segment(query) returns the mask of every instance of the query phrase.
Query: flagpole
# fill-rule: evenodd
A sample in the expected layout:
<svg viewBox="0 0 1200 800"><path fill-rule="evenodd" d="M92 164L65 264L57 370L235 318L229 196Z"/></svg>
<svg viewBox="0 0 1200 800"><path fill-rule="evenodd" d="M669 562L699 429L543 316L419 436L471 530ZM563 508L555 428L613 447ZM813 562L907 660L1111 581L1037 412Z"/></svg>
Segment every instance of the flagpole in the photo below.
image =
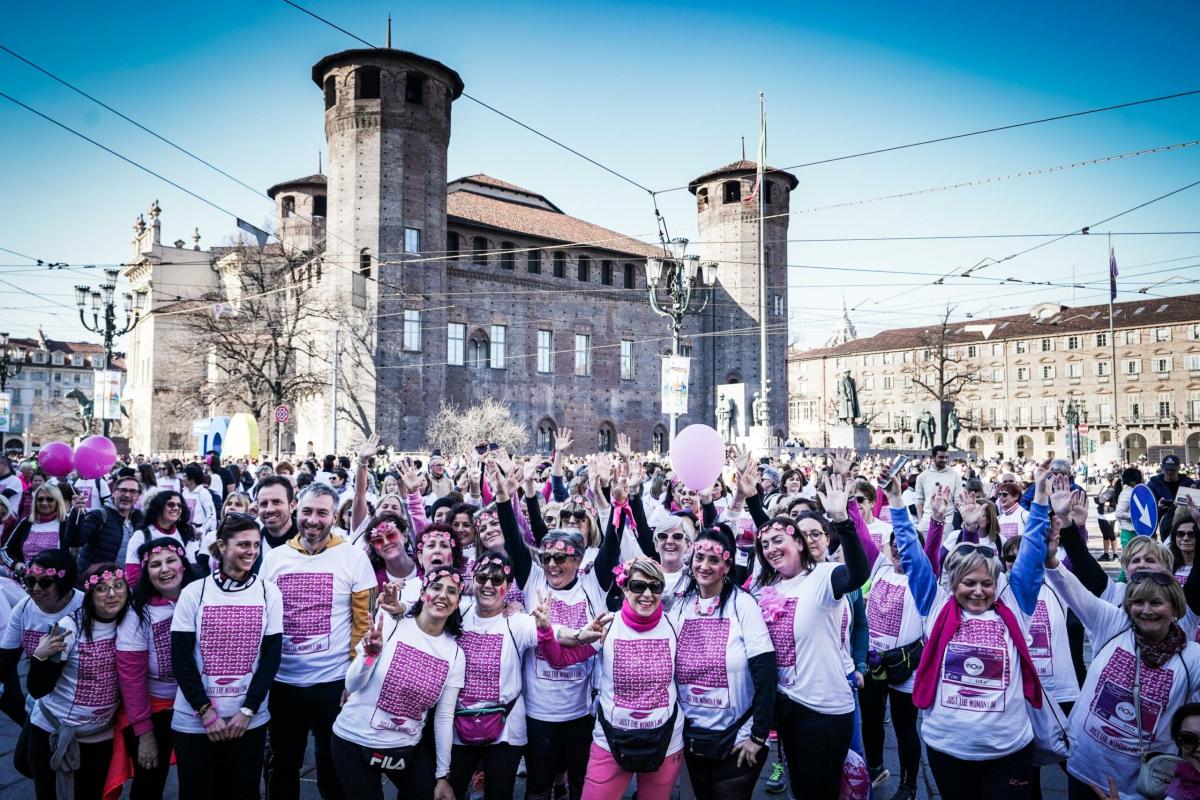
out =
<svg viewBox="0 0 1200 800"><path fill-rule="evenodd" d="M765 418L768 426L770 421L768 391L767 310L767 266L765 256L765 206L764 175L766 154L765 101L764 93L760 91L760 141L757 172L758 216L758 249L760 292L759 302L760 326L760 396L766 410ZM754 424L764 424L756 419Z"/></svg>
<svg viewBox="0 0 1200 800"><path fill-rule="evenodd" d="M1117 379L1119 372L1117 363L1114 327L1114 304L1116 293L1116 281L1115 258L1111 243L1111 232L1108 232L1108 240L1110 263L1110 292L1109 315L1109 338L1111 357L1111 369L1113 381L1112 404L1113 419L1112 417L1113 440L1118 449L1118 457L1122 457L1124 449L1119 439L1118 418L1118 402Z"/></svg>

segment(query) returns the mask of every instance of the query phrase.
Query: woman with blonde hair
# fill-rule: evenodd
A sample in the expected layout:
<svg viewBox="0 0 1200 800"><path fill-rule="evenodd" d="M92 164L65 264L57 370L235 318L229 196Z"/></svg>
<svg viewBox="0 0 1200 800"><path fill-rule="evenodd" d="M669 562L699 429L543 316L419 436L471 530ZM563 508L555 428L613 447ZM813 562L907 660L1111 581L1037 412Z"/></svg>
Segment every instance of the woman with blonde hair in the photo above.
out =
<svg viewBox="0 0 1200 800"><path fill-rule="evenodd" d="M30 516L19 521L3 544L0 558L16 573L36 555L45 550L65 547L68 513L68 506L58 488L50 484L42 484L33 493L32 512Z"/></svg>

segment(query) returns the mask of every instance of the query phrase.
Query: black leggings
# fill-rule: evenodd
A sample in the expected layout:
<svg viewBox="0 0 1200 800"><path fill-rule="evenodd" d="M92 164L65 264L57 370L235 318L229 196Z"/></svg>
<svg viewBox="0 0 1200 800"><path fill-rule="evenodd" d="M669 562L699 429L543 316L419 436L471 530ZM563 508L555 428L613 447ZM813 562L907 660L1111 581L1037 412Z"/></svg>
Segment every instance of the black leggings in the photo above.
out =
<svg viewBox="0 0 1200 800"><path fill-rule="evenodd" d="M779 693L776 697L776 729L787 769L791 791L798 800L835 800L839 797L844 764L853 733L854 711L843 714L822 714Z"/></svg>
<svg viewBox="0 0 1200 800"><path fill-rule="evenodd" d="M268 700L271 717L269 724L269 748L266 757L265 774L268 800L293 800L299 797L300 787L299 779L311 729L313 734L318 791L324 800L343 800L347 797L338 782L330 755L330 741L332 726L339 713L345 681L338 680L301 687L277 681L272 684Z"/></svg>
<svg viewBox="0 0 1200 800"><path fill-rule="evenodd" d="M863 688L859 693L862 717L862 734L866 760L869 767L881 767L884 762L884 722L886 706L890 701L892 726L896 735L901 773L901 785L916 790L921 756L921 745L917 727L917 710L913 703L911 693L903 692L868 677Z"/></svg>
<svg viewBox="0 0 1200 800"><path fill-rule="evenodd" d="M56 773L50 766L50 760L53 752L50 746L50 734L32 723L28 723L23 727L14 755L14 763L24 760L25 768L21 774L32 775L37 800L56 800ZM112 752L112 740L108 739L100 742L90 743L79 743L80 765L74 773L74 796L76 800L101 800Z"/></svg>
<svg viewBox="0 0 1200 800"><path fill-rule="evenodd" d="M157 749L157 766L153 769L146 769L141 766L137 757L138 751L138 738L133 732L132 727L125 728L124 733L127 750L134 763L134 775L129 800L156 800L162 797L165 784L169 773L172 750L172 735L171 724L173 712L170 708L153 714L151 718Z"/></svg>
<svg viewBox="0 0 1200 800"><path fill-rule="evenodd" d="M685 761L695 800L750 800L761 772L766 762L769 751L765 748L761 750L757 760L753 765L738 767L736 752L721 761L687 754L685 747Z"/></svg>
<svg viewBox="0 0 1200 800"><path fill-rule="evenodd" d="M927 746L927 760L941 796L945 800L1030 800L1033 788L1032 778L1034 771L1032 758L1033 748L1032 743L1017 751L999 758L979 761L963 760Z"/></svg>
<svg viewBox="0 0 1200 800"><path fill-rule="evenodd" d="M25 710L25 698L18 675L17 665L15 663L3 677L3 692L0 696L0 711L10 718L19 728L25 724L27 716Z"/></svg>
<svg viewBox="0 0 1200 800"><path fill-rule="evenodd" d="M486 745L453 745L449 779L456 798L466 798L469 785L476 770L482 760L484 778L484 800L508 800L513 797L518 766L524 751L524 746L515 746L505 743Z"/></svg>
<svg viewBox="0 0 1200 800"><path fill-rule="evenodd" d="M558 722L539 721L531 717L527 718L527 729L528 737L527 752L537 756L526 760L526 800L544 800L549 797L554 783L555 776L565 770L568 775L570 800L580 800L583 788L592 739L594 717L589 715L573 720Z"/></svg>
<svg viewBox="0 0 1200 800"><path fill-rule="evenodd" d="M172 740L175 753L180 800L210 800L215 797L224 800L259 800L267 724L249 729L238 739L211 743L206 734L173 732Z"/></svg>
<svg viewBox="0 0 1200 800"><path fill-rule="evenodd" d="M386 774L398 790L400 800L433 797L435 763L427 735L411 752L405 760L405 769L383 771L380 766L368 764L370 749L341 738L335 733L330 738L330 751L344 795L359 800L384 800L381 774ZM465 794L455 796L465 798Z"/></svg>

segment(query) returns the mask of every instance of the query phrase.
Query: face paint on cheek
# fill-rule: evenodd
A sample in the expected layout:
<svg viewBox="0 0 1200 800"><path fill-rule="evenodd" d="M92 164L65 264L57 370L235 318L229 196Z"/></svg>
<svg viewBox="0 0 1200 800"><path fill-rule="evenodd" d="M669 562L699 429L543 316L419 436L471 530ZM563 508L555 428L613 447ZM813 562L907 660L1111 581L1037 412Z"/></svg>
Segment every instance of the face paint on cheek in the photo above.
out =
<svg viewBox="0 0 1200 800"><path fill-rule="evenodd" d="M434 595L430 593L423 593L423 601L426 603L430 603L434 600Z"/></svg>

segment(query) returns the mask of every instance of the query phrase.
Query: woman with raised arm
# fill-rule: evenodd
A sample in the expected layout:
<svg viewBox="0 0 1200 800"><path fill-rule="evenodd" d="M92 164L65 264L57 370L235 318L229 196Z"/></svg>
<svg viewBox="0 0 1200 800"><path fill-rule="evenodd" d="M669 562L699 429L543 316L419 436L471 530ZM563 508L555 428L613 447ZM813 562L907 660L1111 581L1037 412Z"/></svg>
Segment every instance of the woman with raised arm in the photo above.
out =
<svg viewBox="0 0 1200 800"><path fill-rule="evenodd" d="M951 800L982 797L988 800L1031 798L1033 789L1033 733L1028 706L1039 709L1044 699L1036 668L1026 646L1029 609L1011 608L997 596L1002 570L996 551L988 544L958 543L945 560L940 586L902 500L898 478L885 475L890 512L900 558L917 614L924 620L926 640L913 681L913 705L925 711L921 733L926 745L928 762L942 796ZM1037 487L1023 548L1009 577L1019 598L1035 595L1042 580L1048 522L1048 469L1038 473Z"/></svg>
<svg viewBox="0 0 1200 800"><path fill-rule="evenodd" d="M386 775L404 797L453 800L455 796L449 782L455 703L464 684L465 658L456 641L463 621L459 611L462 579L456 570L438 567L424 575L422 596L405 616L389 625L382 613L359 644L346 677L347 698L333 726L331 744L333 758L344 793L355 800L383 800L381 777ZM432 725L425 725L432 711Z"/></svg>
<svg viewBox="0 0 1200 800"><path fill-rule="evenodd" d="M791 786L806 787L813 797L836 797L854 726L854 697L844 670L842 624L848 618L845 596L859 588L869 576L869 566L846 510L848 496L844 477L834 474L827 479L824 492L818 495L833 525L817 514L802 514L797 520L777 516L759 529L756 549L760 571L752 590L762 610L776 653L779 692L776 701L776 727L786 760ZM815 562L805 543L806 538L836 533L844 550L845 563Z"/></svg>
<svg viewBox="0 0 1200 800"><path fill-rule="evenodd" d="M278 670L282 653L283 605L279 588L252 573L261 549L261 533L255 517L234 513L223 519L210 553L218 568L206 577L187 586L179 596L171 622L171 662L178 685L171 724L181 800L206 800L217 796L229 800L258 799L269 714L266 698Z"/></svg>

